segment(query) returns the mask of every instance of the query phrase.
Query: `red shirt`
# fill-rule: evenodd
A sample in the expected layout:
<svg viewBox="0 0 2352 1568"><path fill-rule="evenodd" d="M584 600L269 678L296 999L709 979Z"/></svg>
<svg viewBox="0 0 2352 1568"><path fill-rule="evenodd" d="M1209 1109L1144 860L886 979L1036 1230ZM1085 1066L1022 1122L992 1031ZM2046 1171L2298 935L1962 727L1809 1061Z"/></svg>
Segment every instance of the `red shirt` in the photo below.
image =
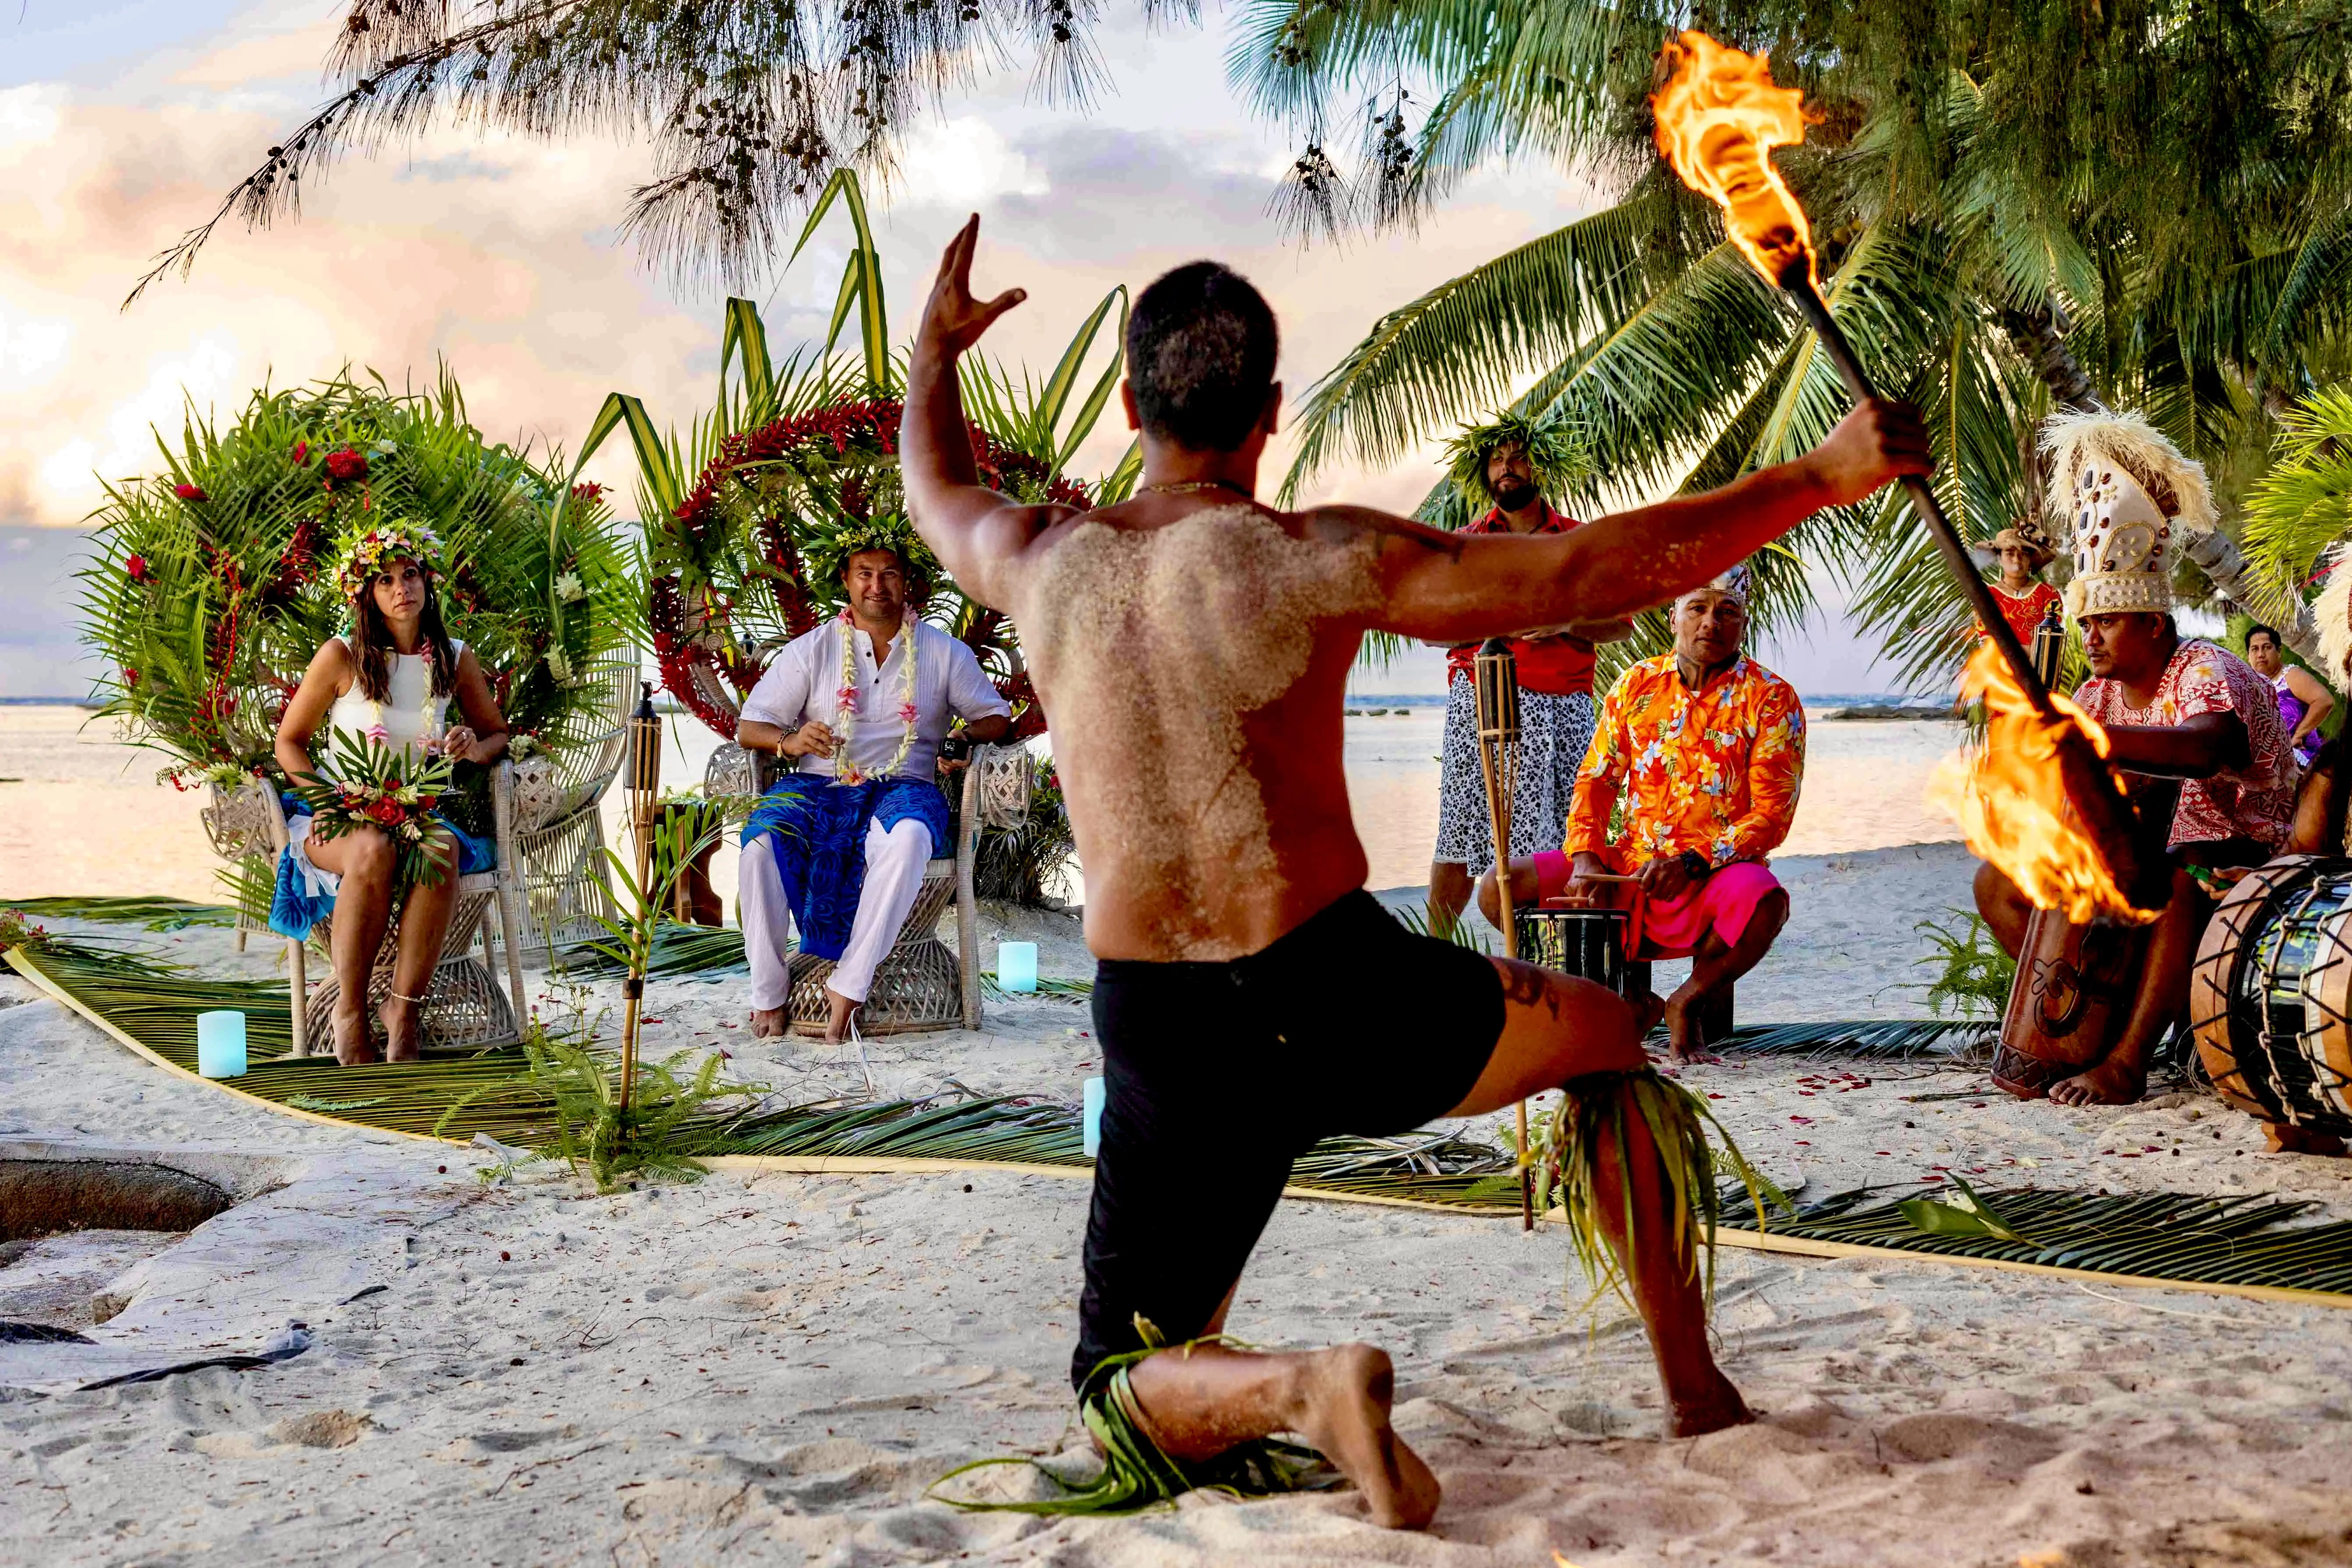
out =
<svg viewBox="0 0 2352 1568"><path fill-rule="evenodd" d="M1517 661L1517 684L1522 690L1551 695L1591 694L1597 661L1593 645L1578 638L1554 636L1535 643L1514 638L1509 645ZM1472 679L1476 645L1465 645L1448 651L1449 679ZM1465 533L1499 534L1512 532L1498 508L1458 531ZM1533 534L1565 532L1580 525L1579 521L1555 511L1544 501L1544 519Z"/></svg>

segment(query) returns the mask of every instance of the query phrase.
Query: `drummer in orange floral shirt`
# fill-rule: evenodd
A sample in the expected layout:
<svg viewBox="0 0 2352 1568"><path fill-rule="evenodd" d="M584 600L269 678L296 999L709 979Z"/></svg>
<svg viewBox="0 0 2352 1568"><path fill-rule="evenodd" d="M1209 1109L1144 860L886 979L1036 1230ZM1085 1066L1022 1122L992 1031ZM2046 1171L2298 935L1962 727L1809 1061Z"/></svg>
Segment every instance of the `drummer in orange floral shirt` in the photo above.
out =
<svg viewBox="0 0 2352 1568"><path fill-rule="evenodd" d="M1704 1057L1704 1018L1763 957L1789 917L1789 897L1763 862L1790 830L1801 784L1806 729L1798 695L1787 682L1743 655L1752 575L1745 565L1678 599L1673 609L1675 652L1631 666L1610 692L1577 786L1563 850L1512 861L1513 901L1576 906L1631 903L1635 910L1629 959L1692 958L1692 975L1664 1004L1673 1055L1679 1061ZM1481 905L1491 921L1500 915L1496 880L1490 873L1479 885ZM1622 795L1622 826L1612 839L1608 824Z"/></svg>

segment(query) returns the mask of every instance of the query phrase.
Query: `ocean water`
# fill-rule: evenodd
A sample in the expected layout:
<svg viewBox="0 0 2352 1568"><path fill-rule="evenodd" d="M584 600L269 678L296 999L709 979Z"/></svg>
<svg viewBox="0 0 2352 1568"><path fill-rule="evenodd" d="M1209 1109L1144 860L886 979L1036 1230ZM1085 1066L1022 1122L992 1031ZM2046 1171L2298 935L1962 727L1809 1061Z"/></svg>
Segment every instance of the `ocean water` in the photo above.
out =
<svg viewBox="0 0 2352 1568"><path fill-rule="evenodd" d="M53 894L166 894L204 900L218 898L217 864L201 826L202 793L176 791L155 779L167 756L123 742L111 724L68 705L0 704L0 899ZM1832 704L1808 702L1812 716L1806 781L1785 855L1832 854L1956 838L1954 825L1924 803L1928 774L1963 733L1956 723L1906 721L1846 722L1822 719ZM1350 703L1389 711L1350 718L1345 727L1349 805L1370 862L1370 885L1377 889L1423 884L1435 838L1443 709L1437 700L1362 697ZM717 738L688 715L671 715L663 768L665 783L684 787L699 781ZM616 789L604 802L608 843L620 843L622 797ZM731 899L735 872L730 847L714 865L714 882Z"/></svg>

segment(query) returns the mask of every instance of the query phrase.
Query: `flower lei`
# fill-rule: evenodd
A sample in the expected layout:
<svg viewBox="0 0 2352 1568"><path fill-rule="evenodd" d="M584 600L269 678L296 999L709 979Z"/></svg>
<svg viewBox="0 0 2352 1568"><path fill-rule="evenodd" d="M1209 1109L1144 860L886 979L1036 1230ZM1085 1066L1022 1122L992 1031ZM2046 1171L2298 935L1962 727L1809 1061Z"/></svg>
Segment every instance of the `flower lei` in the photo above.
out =
<svg viewBox="0 0 2352 1568"><path fill-rule="evenodd" d="M857 712L859 689L855 650L856 626L850 611L845 607L838 615L843 652L840 686L837 690L837 741L835 783L851 785L866 783L870 776L893 777L908 759L915 736L919 711L916 700L918 668L916 625L912 616L902 622L900 635L906 641L898 717L905 727L898 747L877 775L869 775L850 762L848 754Z"/></svg>

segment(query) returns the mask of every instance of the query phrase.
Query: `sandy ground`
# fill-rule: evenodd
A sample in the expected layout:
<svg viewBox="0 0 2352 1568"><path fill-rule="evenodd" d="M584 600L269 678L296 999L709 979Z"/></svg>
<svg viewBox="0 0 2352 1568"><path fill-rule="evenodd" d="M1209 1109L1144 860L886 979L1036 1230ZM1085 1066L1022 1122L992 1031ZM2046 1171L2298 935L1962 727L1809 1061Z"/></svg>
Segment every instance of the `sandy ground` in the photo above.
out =
<svg viewBox="0 0 2352 1568"><path fill-rule="evenodd" d="M117 1234L43 1242L0 1271L0 1317L70 1321L80 1292L129 1301L82 1346L0 1346L0 1561L27 1563L234 1562L1236 1563L1571 1563L2263 1564L2352 1562L2352 1313L2170 1289L2086 1286L1922 1262L1816 1262L1725 1251L1716 1322L1725 1365L1763 1415L1758 1425L1690 1442L1660 1440L1657 1393L1637 1331L1615 1310L1583 1312L1562 1237L1499 1222L1321 1203L1284 1204L1242 1283L1234 1331L1268 1345L1365 1337L1398 1356L1398 1424L1444 1480L1447 1502L1426 1535L1380 1532L1348 1491L1239 1506L1204 1498L1130 1520L1061 1521L957 1512L921 1496L938 1474L971 1458L1069 1447L1066 1376L1086 1184L1001 1173L887 1177L740 1176L601 1197L560 1171L485 1187L468 1152L291 1121L163 1075L12 978L0 981L1 1155L39 1142L204 1152L257 1194L170 1247ZM2113 1111L1909 1097L1986 1087L1967 1069L1755 1061L1689 1074L1765 1168L1811 1194L1968 1170L1988 1181L2310 1195L2351 1216L2341 1163L2264 1153L2252 1122L2185 1096ZM652 1048L725 1046L736 1072L799 1100L875 1086L887 1095L958 1084L1072 1099L1097 1059L1083 1007L1048 999L992 1004L988 1032L880 1041L857 1058L744 1039L740 980L656 986ZM1948 846L1781 862L1798 910L1781 950L1742 994L1743 1018L1915 1013L1909 923L1965 897L1966 861ZM73 1394L89 1372L281 1344L298 1321L310 1348L272 1366ZM1049 974L1083 968L1066 925L1030 916ZM187 932L175 955L226 965L217 933Z"/></svg>

